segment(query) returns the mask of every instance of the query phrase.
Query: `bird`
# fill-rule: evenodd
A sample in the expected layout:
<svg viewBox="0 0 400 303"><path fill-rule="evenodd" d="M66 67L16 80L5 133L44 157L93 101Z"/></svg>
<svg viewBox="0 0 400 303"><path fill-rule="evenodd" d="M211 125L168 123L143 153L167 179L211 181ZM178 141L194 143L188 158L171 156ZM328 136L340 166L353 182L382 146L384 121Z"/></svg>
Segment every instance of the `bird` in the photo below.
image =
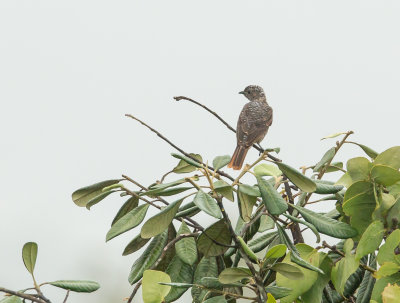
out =
<svg viewBox="0 0 400 303"><path fill-rule="evenodd" d="M264 91L260 86L254 85L250 85L238 94L243 94L250 102L245 104L240 114L238 119L236 133L237 141L237 145L228 167L237 170L241 169L247 153L250 147L255 143L259 143L264 139L273 120L273 110L268 104Z"/></svg>

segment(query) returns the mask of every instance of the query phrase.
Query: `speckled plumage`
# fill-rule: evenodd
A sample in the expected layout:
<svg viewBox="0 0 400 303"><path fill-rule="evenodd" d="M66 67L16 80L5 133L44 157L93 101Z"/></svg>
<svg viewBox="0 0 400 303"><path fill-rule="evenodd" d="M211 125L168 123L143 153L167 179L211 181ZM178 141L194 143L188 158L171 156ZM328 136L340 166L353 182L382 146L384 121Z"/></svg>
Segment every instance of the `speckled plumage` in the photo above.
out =
<svg viewBox="0 0 400 303"><path fill-rule="evenodd" d="M246 87L242 94L250 101L243 108L240 114L237 125L237 146L228 167L232 167L234 169L241 169L248 150L253 144L261 142L267 133L270 125L272 124L273 112L272 108L268 105L264 91L260 86L252 85Z"/></svg>

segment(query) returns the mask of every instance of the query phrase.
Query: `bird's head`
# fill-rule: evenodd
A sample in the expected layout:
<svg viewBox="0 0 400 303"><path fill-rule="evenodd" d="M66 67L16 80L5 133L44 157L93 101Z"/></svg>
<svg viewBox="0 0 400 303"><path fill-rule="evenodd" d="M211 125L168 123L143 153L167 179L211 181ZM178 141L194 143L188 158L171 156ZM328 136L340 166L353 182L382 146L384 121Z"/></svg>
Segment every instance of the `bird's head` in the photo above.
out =
<svg viewBox="0 0 400 303"><path fill-rule="evenodd" d="M243 94L245 97L251 101L266 101L266 97L264 91L260 86L254 85L248 85L244 90L244 91L239 92L239 94Z"/></svg>

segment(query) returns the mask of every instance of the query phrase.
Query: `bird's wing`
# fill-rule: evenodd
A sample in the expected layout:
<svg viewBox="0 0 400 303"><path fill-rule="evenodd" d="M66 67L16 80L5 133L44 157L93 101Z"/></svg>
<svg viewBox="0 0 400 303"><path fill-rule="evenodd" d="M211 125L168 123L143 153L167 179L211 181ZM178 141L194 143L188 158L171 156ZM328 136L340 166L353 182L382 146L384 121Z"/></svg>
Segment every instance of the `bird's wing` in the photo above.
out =
<svg viewBox="0 0 400 303"><path fill-rule="evenodd" d="M265 135L269 127L272 123L273 112L271 107L264 103L258 102L249 102L243 108L238 120L237 127L237 141L238 145L243 145L248 147L256 142Z"/></svg>

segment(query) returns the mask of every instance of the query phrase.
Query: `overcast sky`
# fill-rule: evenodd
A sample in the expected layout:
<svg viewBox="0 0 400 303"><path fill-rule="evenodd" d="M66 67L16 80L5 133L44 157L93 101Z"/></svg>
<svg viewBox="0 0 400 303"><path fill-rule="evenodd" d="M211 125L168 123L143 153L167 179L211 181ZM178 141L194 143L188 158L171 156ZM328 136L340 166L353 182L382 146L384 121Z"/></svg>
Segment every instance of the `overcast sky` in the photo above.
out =
<svg viewBox="0 0 400 303"><path fill-rule="evenodd" d="M335 141L320 141L321 137L340 131L355 130L353 139L380 151L399 144L400 56L400 1L375 1L264 1L103 1L75 0L65 1L43 0L29 1L1 0L0 5L0 160L0 239L0 286L18 290L32 285L21 259L21 249L24 242L35 241L40 245L36 273L39 282L60 279L90 279L99 281L103 288L92 295L72 294L69 302L120 302L132 292L127 280L130 267L138 255L121 256L123 248L139 231L132 231L105 244L105 235L115 213L124 200L117 197L111 198L89 211L75 206L70 195L77 188L106 179L117 178L124 173L147 185L175 166L176 160L169 155L174 150L136 122L124 117L125 112L133 114L157 128L186 151L200 153L210 162L215 156L232 153L236 144L234 134L203 110L188 103L173 101L172 96L185 95L208 105L234 126L245 99L237 93L249 84L262 85L274 110L274 122L262 146L281 147L280 158L295 167L314 164ZM357 148L346 146L338 160L362 154ZM61 302L64 292L43 289L56 302ZM250 151L248 161L254 160L258 153Z"/></svg>

